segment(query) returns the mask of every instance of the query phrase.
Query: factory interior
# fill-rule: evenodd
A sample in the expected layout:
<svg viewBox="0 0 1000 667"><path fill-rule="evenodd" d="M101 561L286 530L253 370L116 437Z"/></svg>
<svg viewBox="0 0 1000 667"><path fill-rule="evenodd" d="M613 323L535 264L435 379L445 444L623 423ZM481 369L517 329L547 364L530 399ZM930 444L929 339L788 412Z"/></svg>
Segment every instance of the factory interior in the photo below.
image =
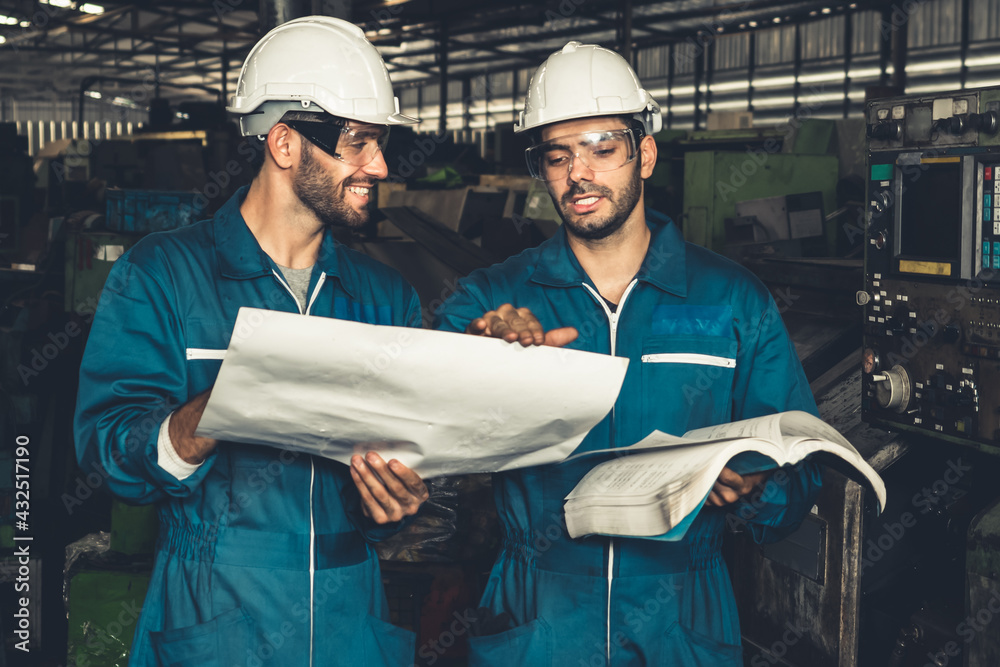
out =
<svg viewBox="0 0 1000 667"><path fill-rule="evenodd" d="M151 573L158 532L157 506L129 504L109 493L101 468L82 469L76 460L73 423L81 361L106 278L116 260L146 236L208 219L255 174L247 142L226 109L249 51L268 30L295 18L319 14L349 20L379 50L402 111L420 122L393 128L383 152L389 175L376 186L366 225L333 230L339 242L397 270L418 293L426 327L462 277L535 247L558 232L562 219L543 182L529 175L524 155L530 139L514 130L535 68L570 40L605 46L626 59L663 114L655 167L644 185L645 205L672 219L686 240L740 263L768 287L793 343L823 419L846 437L885 481L889 502L881 514L870 490L842 470L827 468L816 505L791 537L761 547L737 521L726 532L723 551L735 594L745 666L828 667L1000 667L1000 268L1000 0L478 0L265 0L163 1L0 0L0 619L0 666L126 666ZM402 532L376 545L391 622L416 633L415 667L468 665L468 637L454 630L455 611L477 607L501 540L489 473L428 479L430 499ZM30 528L19 523L27 506L21 479L30 479Z"/></svg>

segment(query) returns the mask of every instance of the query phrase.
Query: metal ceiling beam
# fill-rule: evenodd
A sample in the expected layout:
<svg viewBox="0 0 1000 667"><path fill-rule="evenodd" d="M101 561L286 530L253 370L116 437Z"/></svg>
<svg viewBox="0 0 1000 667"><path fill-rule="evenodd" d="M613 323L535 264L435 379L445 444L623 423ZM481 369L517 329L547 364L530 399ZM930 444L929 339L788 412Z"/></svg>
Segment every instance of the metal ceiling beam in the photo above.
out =
<svg viewBox="0 0 1000 667"><path fill-rule="evenodd" d="M530 25L542 26L545 22L541 7L534 5L507 5L502 13L485 14L480 18L467 18L463 20L459 17L448 16L449 24L455 26L448 31L452 38L474 35L500 29ZM381 38L377 34L369 40L377 46L384 45L388 41L396 40L401 36L408 37L406 41L437 40L440 17L431 17L415 20L411 15L402 14L378 25L383 28L406 25L409 30ZM413 26L422 26L419 30ZM588 0L595 3L599 0Z"/></svg>
<svg viewBox="0 0 1000 667"><path fill-rule="evenodd" d="M165 57L161 54L160 64L162 69L160 74L161 80L168 80L174 76L211 75L215 71L209 67L196 66L193 57L186 55L179 55L175 57ZM91 60L77 62L69 66L64 66L65 70L73 71L74 78L83 77L82 71L92 71L106 73L109 69L101 58L97 57ZM137 62L133 64L122 62L116 65L114 69L119 71L134 72L151 72L154 68L153 64ZM51 64L43 63L37 66L51 71ZM177 69L186 65L193 65L190 71ZM53 51L40 46L39 51Z"/></svg>
<svg viewBox="0 0 1000 667"><path fill-rule="evenodd" d="M506 58L527 59L519 53L509 52L493 47L485 47L477 45L471 45L467 43L459 42L453 40L449 40L449 44L460 46L464 50L470 50L485 51L497 54Z"/></svg>
<svg viewBox="0 0 1000 667"><path fill-rule="evenodd" d="M396 62L391 64L392 69L389 69L390 73L397 70L412 71L416 71L421 72L433 77L437 77L439 73L437 67L430 65L409 65Z"/></svg>
<svg viewBox="0 0 1000 667"><path fill-rule="evenodd" d="M606 17L602 15L581 10L577 12L582 16L602 23L606 25L608 29L615 29L619 27L619 20L614 17ZM659 28L655 28L645 25L636 24L634 15L633 14L631 31L640 31L652 34L668 35L673 36L672 32Z"/></svg>
<svg viewBox="0 0 1000 667"><path fill-rule="evenodd" d="M206 12L202 11L194 14L185 14L179 11L170 11L169 8L161 6L154 7L142 8L145 11L162 15L166 17L172 17L178 22L196 23L204 26L218 29L220 22L222 22L224 14L216 11ZM239 38L256 41L259 37L254 31L246 30L247 31L240 30L241 34ZM203 5L198 9L205 9ZM170 3L172 8L174 3Z"/></svg>
<svg viewBox="0 0 1000 667"><path fill-rule="evenodd" d="M678 42L712 26L704 23L704 17L674 23L675 28L671 30L657 30L657 34L633 40L636 48L644 48ZM766 11L795 16L799 18L808 18L808 12L827 6L826 0L814 0L809 2L784 3L767 3ZM532 37L537 41L573 37L579 38L597 31L603 32L607 30L596 26L571 28L529 36L525 35L518 37L522 40ZM458 42L470 49L482 50L517 43L517 38L504 38L496 40L469 44ZM725 25L733 26L752 20L761 18L759 12L748 10L742 13L730 15ZM455 60L453 55L453 66L491 63L495 61L495 57L480 57ZM539 62L551 52L552 48L519 50L518 56L535 57ZM428 49L384 56L387 61L405 57L410 58L430 55ZM633 20L633 29L643 29L643 24L637 24L637 16ZM614 48L614 41L604 41L605 47ZM658 16L650 22L659 22L664 20ZM517 57L511 54L507 57Z"/></svg>
<svg viewBox="0 0 1000 667"><path fill-rule="evenodd" d="M633 40L637 48L647 48L653 46L673 44L697 34L696 27L706 29L712 25L689 21L677 24L677 29L672 31L661 31L657 34ZM486 65L491 73L521 70L522 66L515 64L498 65L499 58L492 56L457 59L452 53L451 60L451 69L457 75L470 73L466 68L476 65ZM768 3L768 10L781 9L780 14L808 21L821 20L829 15L810 17L808 13L827 5L824 1L793 3ZM551 52L551 48L519 50L518 56L534 59L538 64ZM732 19L725 24L734 26L750 20L759 14L732 14ZM423 85L434 80L430 78L422 81L408 81L400 85L406 86ZM613 39L603 40L594 40L609 48L615 48ZM410 52L396 57L414 57L419 52ZM469 45L469 49L481 49L483 44ZM538 37L551 40L553 32ZM751 29L744 31L754 34L757 30Z"/></svg>
<svg viewBox="0 0 1000 667"><path fill-rule="evenodd" d="M208 20L215 12L205 12L202 4L196 14L186 14L179 11L165 11L157 7L142 8L131 6L120 7L103 15L87 18L111 18L111 25L97 25L94 20L84 21L80 19L63 23L54 20L49 28L24 36L34 41L51 35L52 30L63 28L71 30L71 34L93 33L102 36L88 41L84 35L82 46L71 46L67 48L14 45L18 49L27 51L72 54L82 49L89 54L99 54L104 57L111 56L115 63L114 68L122 69L122 56L118 46L119 41L129 41L134 54L158 54L171 53L175 48L186 50L193 58L210 60L226 58L226 51L209 51L199 47L207 41L221 41L228 47L230 41L241 42L256 41L256 35L242 29L220 30L217 23ZM143 30L122 30L115 27L119 21L129 16L136 18L142 10L162 17L162 19L146 26ZM186 22L194 22L215 28L216 32L186 37L163 32L181 26ZM112 50L100 48L108 44L112 44ZM171 66L174 61L169 60L162 65Z"/></svg>
<svg viewBox="0 0 1000 667"><path fill-rule="evenodd" d="M152 0L123 3L104 1L107 10L103 16L84 16L62 11L55 13L43 30L15 31L16 48L31 56L51 56L54 81L65 75L78 82L84 72L148 71L156 65L141 63L137 58L158 56L162 81L175 76L223 77L225 68L240 64L257 36L253 22L240 19L232 25L231 14L218 12L215 5L199 0L164 0L154 6ZM613 48L615 39L607 33L621 24L613 18L620 4L609 0L589 0L569 14L575 24L555 30L514 30L498 36L497 30L526 26L532 19L545 26L544 17L560 12L556 0L539 5L485 0L475 5L464 0L409 0L391 5L403 10L373 14L387 5L383 2L354 1L354 19L364 27L369 16L380 26L427 24L427 29L393 31L395 39L427 38L438 42L434 47L384 55L394 72L411 72L423 75L418 81L406 81L401 86L421 85L441 78L437 64L439 29L436 23L444 12L449 16L447 62L452 76L468 76L487 70L494 73L520 70L538 63L555 48L551 44L574 38L600 42ZM761 0L750 3L733 0L724 5L689 8L691 3L665 5L647 0L632 0L633 9L631 46L642 48L677 43L699 34L713 34L720 25L728 34L741 22L780 15L808 21L807 13L825 5L817 0ZM187 24L211 26L217 30L206 35L176 34ZM159 18L146 26L120 24L125 18L154 15ZM66 32L82 35L83 43L67 43ZM0 63L9 63L3 50L13 51L11 43L0 47ZM78 55L78 62L66 63L58 58ZM0 6L12 6L11 0L0 0ZM221 40L222 48L206 44ZM234 0L216 0L229 6ZM873 0L860 0L862 8ZM183 73L170 72L184 66Z"/></svg>
<svg viewBox="0 0 1000 667"><path fill-rule="evenodd" d="M527 40L538 40L543 39L547 40L565 37L577 36L604 29L595 21L594 25L564 29L553 31L540 31L536 33L486 41L456 42L470 49L483 49L522 44ZM383 55L385 60L392 60L398 57L414 57L428 55L434 52L433 48L428 48L396 54Z"/></svg>
<svg viewBox="0 0 1000 667"><path fill-rule="evenodd" d="M713 35L717 26L735 25L753 18L761 18L762 13L788 15L800 12L804 7L806 12L830 5L828 1L809 0L796 2L789 0L764 0L759 2L750 3L742 2L703 8L699 10L663 11L652 14L635 13L635 8L642 5L637 3L633 7L632 30L643 30L647 26L668 21L672 23L670 29L654 28L650 31L663 39L662 43L678 40L695 32L712 28ZM522 34L489 40L477 40L468 44L480 49L520 44L527 40L545 40L578 37L604 28L599 25L605 20L592 17L599 9L586 12L578 12L571 15L593 21L595 25L573 27L527 34ZM384 56L388 61L397 57L413 57L433 54L436 48L429 48ZM497 29L496 25L478 32L489 32ZM452 37L467 36L474 33L459 35L452 33ZM712 21L717 17L723 16L725 20Z"/></svg>
<svg viewBox="0 0 1000 667"><path fill-rule="evenodd" d="M161 46L178 47L187 49L194 53L199 53L206 56L217 56L218 53L200 50L197 46L205 41L224 41L233 36L222 33L189 36L173 35L166 33L153 34L144 32L135 32L131 30L121 30L93 26L89 26L80 32L92 32L109 37L114 40L139 39L143 42Z"/></svg>

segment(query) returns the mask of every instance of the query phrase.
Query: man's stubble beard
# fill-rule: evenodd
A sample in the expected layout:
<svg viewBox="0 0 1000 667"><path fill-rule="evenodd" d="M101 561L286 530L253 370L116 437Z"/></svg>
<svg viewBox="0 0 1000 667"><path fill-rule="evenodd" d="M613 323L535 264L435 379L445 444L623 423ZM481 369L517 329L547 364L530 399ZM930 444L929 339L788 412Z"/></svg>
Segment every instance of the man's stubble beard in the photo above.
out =
<svg viewBox="0 0 1000 667"><path fill-rule="evenodd" d="M347 188L353 183L351 178L346 179L338 186L334 184L333 176L325 171L313 155L314 146L307 142L303 142L303 150L301 163L293 184L293 191L302 203L313 212L325 227L341 227L356 228L368 223L369 215L366 209L356 210L346 202ZM363 184L370 185L370 180L364 180Z"/></svg>
<svg viewBox="0 0 1000 667"><path fill-rule="evenodd" d="M600 240L608 237L619 231L630 216L638 203L642 190L641 161L636 159L632 177L621 192L619 198L614 198L614 193L610 188L590 183L585 186L580 183L574 183L562 197L557 210L569 232L574 236L583 240ZM613 208L603 221L592 219L593 213L578 217L579 222L571 219L570 207L572 198L587 194L595 194L606 198ZM587 221L591 224L579 224Z"/></svg>

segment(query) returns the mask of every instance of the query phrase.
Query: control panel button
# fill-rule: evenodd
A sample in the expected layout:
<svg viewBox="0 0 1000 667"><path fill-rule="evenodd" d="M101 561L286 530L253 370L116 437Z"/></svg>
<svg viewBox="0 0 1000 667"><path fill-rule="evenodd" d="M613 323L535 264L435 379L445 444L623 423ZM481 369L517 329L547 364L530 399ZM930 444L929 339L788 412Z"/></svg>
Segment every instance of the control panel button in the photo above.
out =
<svg viewBox="0 0 1000 667"><path fill-rule="evenodd" d="M1000 217L994 218L993 227L994 232L993 230L994 235L1000 235Z"/></svg>
<svg viewBox="0 0 1000 667"><path fill-rule="evenodd" d="M991 251L991 243L988 241L984 241L983 244L983 255L989 255Z"/></svg>
<svg viewBox="0 0 1000 667"><path fill-rule="evenodd" d="M994 255L992 258L992 264L991 268L994 269L1000 269L1000 256Z"/></svg>
<svg viewBox="0 0 1000 667"><path fill-rule="evenodd" d="M992 205L992 196L991 194L987 194L985 195L984 196L984 207L991 207Z"/></svg>
<svg viewBox="0 0 1000 667"><path fill-rule="evenodd" d="M983 211L983 219L986 223L987 222L991 221L991 209L989 208L984 208Z"/></svg>
<svg viewBox="0 0 1000 667"><path fill-rule="evenodd" d="M990 256L986 254L983 254L982 259L982 268L986 269L990 268Z"/></svg>
<svg viewBox="0 0 1000 667"><path fill-rule="evenodd" d="M993 244L993 254L1000 255L1000 241L995 241Z"/></svg>
<svg viewBox="0 0 1000 667"><path fill-rule="evenodd" d="M874 193L870 204L877 213L883 213L891 206L892 200L889 191L879 191L881 192Z"/></svg>
<svg viewBox="0 0 1000 667"><path fill-rule="evenodd" d="M985 167L984 170L984 179L987 180L992 180L992 167Z"/></svg>
<svg viewBox="0 0 1000 667"><path fill-rule="evenodd" d="M883 373L871 375L871 379L875 384L876 399L881 407L895 410L898 414L905 412L909 404L911 396L911 381L905 368L897 364Z"/></svg>
<svg viewBox="0 0 1000 667"><path fill-rule="evenodd" d="M993 190L993 192L996 193L1000 194L1000 179L998 179L994 181Z"/></svg>

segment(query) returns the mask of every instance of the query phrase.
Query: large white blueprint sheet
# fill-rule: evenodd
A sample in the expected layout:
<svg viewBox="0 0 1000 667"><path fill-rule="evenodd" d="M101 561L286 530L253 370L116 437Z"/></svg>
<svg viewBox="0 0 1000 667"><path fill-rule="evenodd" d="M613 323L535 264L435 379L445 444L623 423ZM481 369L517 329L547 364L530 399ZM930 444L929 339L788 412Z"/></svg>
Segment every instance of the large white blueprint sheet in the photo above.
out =
<svg viewBox="0 0 1000 667"><path fill-rule="evenodd" d="M609 413L618 395L628 363L627 359L580 351L533 346L526 348L500 340L463 334L364 324L348 321L242 307L210 400L196 432L200 436L297 450L348 463L352 454L373 450L400 461L424 477L505 470L560 461L574 451L589 430Z"/></svg>

